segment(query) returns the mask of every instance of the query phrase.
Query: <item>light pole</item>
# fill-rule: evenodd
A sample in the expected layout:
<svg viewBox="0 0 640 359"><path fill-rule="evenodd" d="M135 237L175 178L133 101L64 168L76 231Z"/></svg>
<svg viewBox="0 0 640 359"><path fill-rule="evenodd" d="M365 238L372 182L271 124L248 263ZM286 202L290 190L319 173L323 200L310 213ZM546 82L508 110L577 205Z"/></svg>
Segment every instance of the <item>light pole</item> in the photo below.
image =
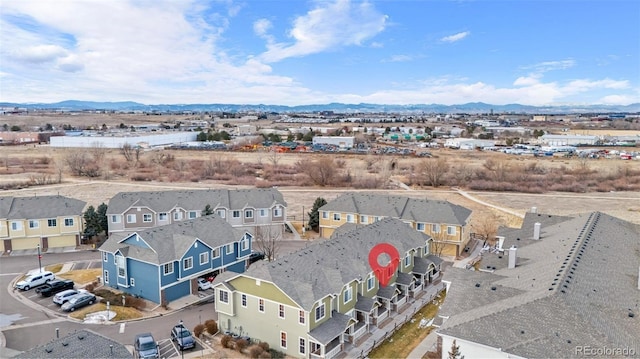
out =
<svg viewBox="0 0 640 359"><path fill-rule="evenodd" d="M184 352L183 331L183 327L184 329L182 318L179 323L180 325L179 342L181 354L181 358L184 359Z"/></svg>
<svg viewBox="0 0 640 359"><path fill-rule="evenodd" d="M42 272L41 259L40 244L38 244L37 247L38 254L39 270L40 274Z"/></svg>

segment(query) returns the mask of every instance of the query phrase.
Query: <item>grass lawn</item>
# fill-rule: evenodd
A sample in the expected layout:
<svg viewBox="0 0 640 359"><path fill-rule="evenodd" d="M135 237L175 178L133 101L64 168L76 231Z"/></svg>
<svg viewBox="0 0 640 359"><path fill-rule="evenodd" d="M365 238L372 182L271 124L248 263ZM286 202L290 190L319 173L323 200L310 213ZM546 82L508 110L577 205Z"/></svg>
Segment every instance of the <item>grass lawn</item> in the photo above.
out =
<svg viewBox="0 0 640 359"><path fill-rule="evenodd" d="M429 320L437 315L438 305L429 303L417 312L413 317L413 322L410 320L397 330L390 338L386 340L369 354L368 358L378 358L382 359L391 358L407 358L413 349L417 347L420 342L433 330L433 327L423 328L418 327L421 319L425 319ZM444 292L435 298L441 303L445 296Z"/></svg>
<svg viewBox="0 0 640 359"><path fill-rule="evenodd" d="M102 270L99 267L94 269L78 270L74 270L59 274L58 277L74 280L73 281L78 284L83 284L93 282L97 277L101 275Z"/></svg>
<svg viewBox="0 0 640 359"><path fill-rule="evenodd" d="M127 307L115 306L110 306L110 310L116 313L116 316L111 320L113 321L134 319L142 317L142 313L136 309L131 307ZM106 304L102 303L98 303L73 312L69 315L73 318L83 320L87 314L103 311L106 311Z"/></svg>
<svg viewBox="0 0 640 359"><path fill-rule="evenodd" d="M45 270L50 271L55 274L56 273L57 273L62 269L63 265L64 264L54 264L45 267Z"/></svg>

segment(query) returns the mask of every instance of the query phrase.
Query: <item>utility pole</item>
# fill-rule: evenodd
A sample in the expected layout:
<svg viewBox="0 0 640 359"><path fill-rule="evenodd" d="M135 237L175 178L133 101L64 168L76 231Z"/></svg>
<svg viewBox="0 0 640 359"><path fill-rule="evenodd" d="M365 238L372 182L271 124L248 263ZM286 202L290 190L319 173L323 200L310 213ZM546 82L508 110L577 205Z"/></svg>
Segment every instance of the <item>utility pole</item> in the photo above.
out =
<svg viewBox="0 0 640 359"><path fill-rule="evenodd" d="M39 270L40 274L42 272L41 257L42 257L41 255L40 248L40 244L37 245L38 254Z"/></svg>

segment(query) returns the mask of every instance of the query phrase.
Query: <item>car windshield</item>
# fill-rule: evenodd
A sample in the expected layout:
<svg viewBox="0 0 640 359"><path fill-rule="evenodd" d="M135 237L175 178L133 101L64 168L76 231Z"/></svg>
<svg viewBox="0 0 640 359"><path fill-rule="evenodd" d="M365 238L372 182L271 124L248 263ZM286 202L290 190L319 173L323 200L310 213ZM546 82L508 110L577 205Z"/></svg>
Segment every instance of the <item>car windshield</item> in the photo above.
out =
<svg viewBox="0 0 640 359"><path fill-rule="evenodd" d="M148 341L146 342L142 342L140 345L140 349L143 350L151 350L155 348L155 345L153 341Z"/></svg>
<svg viewBox="0 0 640 359"><path fill-rule="evenodd" d="M180 329L177 329L178 333L178 337L183 338L185 338L191 336L191 335L190 331L184 328Z"/></svg>

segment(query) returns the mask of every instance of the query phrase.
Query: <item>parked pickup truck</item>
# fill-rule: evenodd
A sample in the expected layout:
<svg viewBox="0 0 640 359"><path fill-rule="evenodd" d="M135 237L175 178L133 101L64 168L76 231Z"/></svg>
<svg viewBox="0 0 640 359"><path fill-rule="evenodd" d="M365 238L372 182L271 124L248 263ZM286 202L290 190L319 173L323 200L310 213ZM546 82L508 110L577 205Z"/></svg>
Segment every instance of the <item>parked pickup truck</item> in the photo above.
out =
<svg viewBox="0 0 640 359"><path fill-rule="evenodd" d="M74 288L74 282L71 280L54 280L47 283L41 287L35 290L43 297L48 297L65 290L72 289Z"/></svg>

